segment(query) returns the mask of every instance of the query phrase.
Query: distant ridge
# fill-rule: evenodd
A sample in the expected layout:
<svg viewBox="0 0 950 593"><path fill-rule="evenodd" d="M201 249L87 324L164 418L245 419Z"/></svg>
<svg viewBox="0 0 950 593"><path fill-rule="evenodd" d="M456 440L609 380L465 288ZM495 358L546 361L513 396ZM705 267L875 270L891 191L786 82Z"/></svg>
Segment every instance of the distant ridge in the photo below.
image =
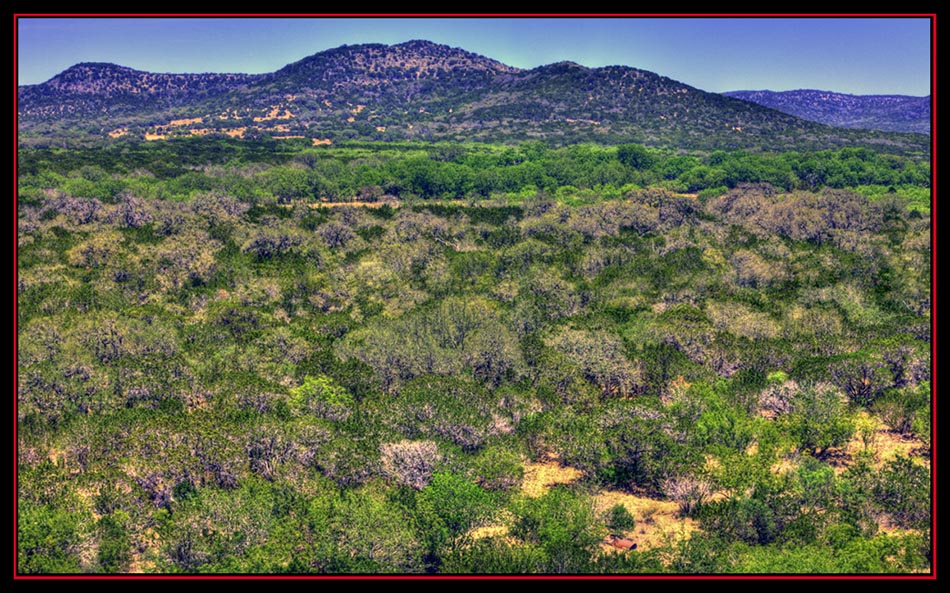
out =
<svg viewBox="0 0 950 593"><path fill-rule="evenodd" d="M855 95L807 89L780 92L767 90L751 91L731 91L723 94L749 101L809 120L834 126L849 128L930 134L931 128L931 96L920 97L901 95Z"/></svg>
<svg viewBox="0 0 950 593"><path fill-rule="evenodd" d="M33 118L65 118L103 113L122 113L186 105L214 96L230 92L249 82L260 79L260 75L238 74L174 74L152 73L108 63L78 63L40 85L21 86L18 93L20 115L28 121Z"/></svg>

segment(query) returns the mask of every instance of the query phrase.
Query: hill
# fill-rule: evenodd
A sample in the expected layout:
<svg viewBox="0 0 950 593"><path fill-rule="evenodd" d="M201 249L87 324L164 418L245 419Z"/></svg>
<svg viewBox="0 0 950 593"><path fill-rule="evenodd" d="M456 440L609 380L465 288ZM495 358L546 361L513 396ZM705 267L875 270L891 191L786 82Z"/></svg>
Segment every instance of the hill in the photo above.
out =
<svg viewBox="0 0 950 593"><path fill-rule="evenodd" d="M537 139L564 144L584 141L631 142L690 149L806 150L850 146L882 147L895 152L927 151L926 137L841 129L818 124L752 103L697 89L657 74L626 66L589 68L567 61L524 71L467 51L425 41L412 41L396 45L372 44L345 46L321 52L268 74L155 74L109 64L78 64L44 83L18 88L19 130L24 141L81 133L101 137L131 135L154 140L176 135L215 134L312 138L316 143L351 138L386 140L414 139L507 142Z"/></svg>
<svg viewBox="0 0 950 593"><path fill-rule="evenodd" d="M816 90L772 91L763 90L759 91L732 91L723 94L749 101L805 119L838 127L929 134L931 129L931 96L920 97L901 95L854 95Z"/></svg>

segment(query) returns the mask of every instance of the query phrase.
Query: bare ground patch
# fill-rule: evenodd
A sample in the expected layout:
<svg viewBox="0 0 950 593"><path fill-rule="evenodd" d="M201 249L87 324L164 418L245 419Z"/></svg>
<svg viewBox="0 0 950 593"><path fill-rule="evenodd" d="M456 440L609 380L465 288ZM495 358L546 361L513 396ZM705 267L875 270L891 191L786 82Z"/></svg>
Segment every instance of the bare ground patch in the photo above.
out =
<svg viewBox="0 0 950 593"><path fill-rule="evenodd" d="M597 512L602 515L618 504L622 505L635 519L635 528L615 534L631 540L637 544L637 550L646 550L671 544L689 538L699 527L694 519L680 517L677 503L670 501L662 501L646 497L641 497L623 492L604 490L594 497ZM618 551L615 547L605 543L601 547L606 551Z"/></svg>
<svg viewBox="0 0 950 593"><path fill-rule="evenodd" d="M168 126L187 126L193 124L202 123L204 118L198 117L196 118L183 119L171 120L168 124Z"/></svg>
<svg viewBox="0 0 950 593"><path fill-rule="evenodd" d="M582 476L582 472L575 468L561 465L555 456L549 453L543 462L529 462L525 464L525 472L522 487L523 492L527 495L533 497L540 497L552 486L556 484L569 484Z"/></svg>
<svg viewBox="0 0 950 593"><path fill-rule="evenodd" d="M525 470L521 488L522 492L528 496L535 498L542 496L555 484L569 484L582 476L582 472L575 468L561 465L556 455L548 453L542 461L525 463ZM507 515L503 517L496 517L495 522L474 529L468 532L468 538L479 539L491 537L502 537L511 545L517 544L518 540L508 535L509 531L508 523L510 522L511 517Z"/></svg>
<svg viewBox="0 0 950 593"><path fill-rule="evenodd" d="M400 207L400 202L396 201L379 201L375 202L355 201L348 201L346 202L314 202L309 204L309 207L314 209L327 208L351 207L380 208L387 205L396 208Z"/></svg>
<svg viewBox="0 0 950 593"><path fill-rule="evenodd" d="M906 436L891 430L878 418L863 411L859 414L859 422L865 422L874 430L868 435L861 435L859 430L842 451L851 458L855 458L866 449L872 453L873 465L878 468L900 456L916 458L929 468L930 462L929 457L923 455L928 449L924 443L918 439L910 436Z"/></svg>
<svg viewBox="0 0 950 593"><path fill-rule="evenodd" d="M618 504L623 505L635 520L635 528L612 534L634 541L637 550L647 550L672 544L689 538L698 528L698 524L694 519L680 517L677 502L663 501L618 491L602 490L593 497L595 512L602 517ZM522 489L527 496L540 497L556 484L570 484L584 475L580 470L561 464L556 455L549 453L540 461L526 463ZM492 524L481 526L468 532L467 536L473 540L495 537L503 538L509 545L518 545L520 541L509 535L510 516L496 518ZM601 543L601 549L608 554L625 551L608 543L608 538Z"/></svg>
<svg viewBox="0 0 950 593"><path fill-rule="evenodd" d="M850 441L842 447L829 449L821 452L820 458L834 469L835 473L840 475L862 458L869 460L873 468L878 469L898 457L908 457L929 468L930 464L929 448L920 440L912 436L906 436L889 429L881 420L865 411L860 411L856 417L858 429ZM773 464L771 469L773 473L783 474L797 469L801 453L793 450Z"/></svg>

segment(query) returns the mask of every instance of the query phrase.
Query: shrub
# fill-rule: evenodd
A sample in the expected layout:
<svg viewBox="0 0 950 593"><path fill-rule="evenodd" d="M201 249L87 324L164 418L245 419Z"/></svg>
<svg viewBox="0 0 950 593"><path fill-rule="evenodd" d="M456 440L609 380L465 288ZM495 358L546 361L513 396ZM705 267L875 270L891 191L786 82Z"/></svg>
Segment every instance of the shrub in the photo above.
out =
<svg viewBox="0 0 950 593"><path fill-rule="evenodd" d="M695 507L699 506L710 493L710 487L707 482L687 476L665 479L662 486L667 496L678 504L679 510L681 516L687 516Z"/></svg>
<svg viewBox="0 0 950 593"><path fill-rule="evenodd" d="M381 446L383 472L391 479L400 484L419 490L427 486L441 458L437 444L432 441L412 441L405 440L395 443L388 443Z"/></svg>
<svg viewBox="0 0 950 593"><path fill-rule="evenodd" d="M635 526L635 521L633 517L623 504L618 503L611 508L608 514L607 525L610 530L616 532L633 529Z"/></svg>
<svg viewBox="0 0 950 593"><path fill-rule="evenodd" d="M889 428L904 435L912 434L914 424L918 414L925 411L928 404L929 383L925 382L917 386L889 390L879 399L874 404L872 409Z"/></svg>
<svg viewBox="0 0 950 593"><path fill-rule="evenodd" d="M518 454L500 447L488 447L475 459L475 470L477 477L477 482L483 487L489 490L508 490L521 484L524 476L524 469L522 461Z"/></svg>
<svg viewBox="0 0 950 593"><path fill-rule="evenodd" d="M353 396L344 388L334 382L332 378L325 375L314 377L307 375L304 380L303 384L298 387L291 389L289 401L292 412L296 415L311 414L319 417L337 421L345 421L350 415L354 402Z"/></svg>

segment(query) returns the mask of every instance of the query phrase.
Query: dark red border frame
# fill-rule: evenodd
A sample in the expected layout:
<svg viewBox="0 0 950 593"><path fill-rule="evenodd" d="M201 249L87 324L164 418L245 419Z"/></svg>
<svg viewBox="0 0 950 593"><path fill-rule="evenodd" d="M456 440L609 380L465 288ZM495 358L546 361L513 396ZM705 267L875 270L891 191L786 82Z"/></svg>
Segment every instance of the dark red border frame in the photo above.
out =
<svg viewBox="0 0 950 593"><path fill-rule="evenodd" d="M24 13L13 13L14 149L14 303L17 297L17 167L18 157L17 96L18 18L91 18L104 17L127 18L490 18L494 17L517 18L872 18L929 18L931 23L931 385L931 554L931 573L918 575L778 575L476 575L134 575L22 575L17 572L17 490L17 398L13 397L13 466L14 470L13 491L13 577L14 581L61 580L102 581L156 580L307 580L336 581L359 580L398 580L431 581L464 580L729 580L745 581L766 580L800 580L807 581L830 580L872 580L929 582L937 580L937 491L936 370L933 363L936 355L936 227L934 223L937 207L937 101L937 13L624 13L66 13ZM17 310L14 306L14 394L18 390L17 371Z"/></svg>

